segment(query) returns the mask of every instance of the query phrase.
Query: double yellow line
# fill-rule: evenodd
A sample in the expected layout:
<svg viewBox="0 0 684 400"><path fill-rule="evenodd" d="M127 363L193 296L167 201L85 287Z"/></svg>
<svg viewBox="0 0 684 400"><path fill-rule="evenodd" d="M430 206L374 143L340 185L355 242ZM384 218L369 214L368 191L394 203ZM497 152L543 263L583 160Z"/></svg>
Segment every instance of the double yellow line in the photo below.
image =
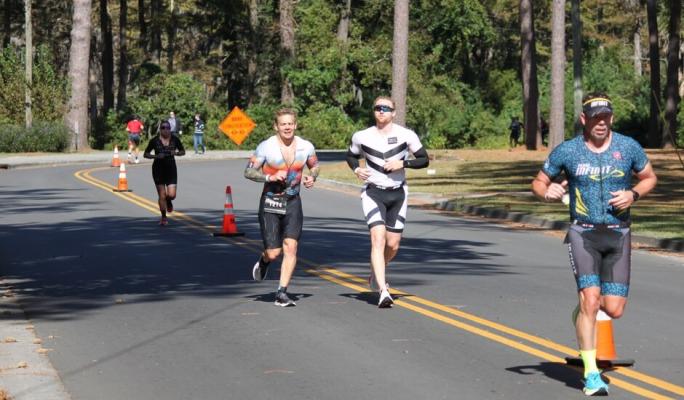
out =
<svg viewBox="0 0 684 400"><path fill-rule="evenodd" d="M477 316L433 301L392 288L391 293L396 296L395 305L487 339L553 363L565 364L564 356L577 357L577 350L554 342ZM684 387L623 367L616 367L610 374L610 384L648 399L673 399L669 395L684 397ZM350 274L329 266L324 266L299 257L298 261L307 267L306 272L325 280L361 293L368 291L366 279ZM114 192L115 187L93 177L92 172L109 168L103 167L78 171L74 175L78 179L109 192L120 198L135 204L155 214L159 213L157 203L129 192ZM216 232L217 226L204 224L181 212L175 211L171 217L203 232ZM231 243L258 253L261 253L261 242L243 237L231 238ZM638 384L648 385L665 393L665 395L648 389ZM640 383L635 384L621 378L627 378ZM620 379L613 375L621 375Z"/></svg>

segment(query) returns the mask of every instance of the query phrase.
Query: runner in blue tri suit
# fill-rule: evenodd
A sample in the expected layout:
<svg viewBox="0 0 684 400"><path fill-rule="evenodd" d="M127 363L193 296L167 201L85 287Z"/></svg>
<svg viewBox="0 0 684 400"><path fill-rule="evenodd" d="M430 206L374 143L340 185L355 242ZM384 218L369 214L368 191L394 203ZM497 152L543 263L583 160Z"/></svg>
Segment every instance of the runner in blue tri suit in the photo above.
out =
<svg viewBox="0 0 684 400"><path fill-rule="evenodd" d="M613 113L611 99L603 93L591 93L583 98L583 110L580 119L584 127L583 135L566 141L553 150L532 184L532 190L536 196L547 201L561 200L568 188L571 224L566 239L568 246L571 264L578 288L579 304L573 315L580 352L584 365L585 386L583 390L586 395L604 395L608 393L608 386L602 379L596 364L596 347L595 330L597 315L600 309L614 319L622 316L628 296L631 264L630 207L655 187L657 178L647 157L640 145L633 139L612 131ZM636 176L638 183L632 188L632 175ZM562 173L566 178L558 183Z"/></svg>

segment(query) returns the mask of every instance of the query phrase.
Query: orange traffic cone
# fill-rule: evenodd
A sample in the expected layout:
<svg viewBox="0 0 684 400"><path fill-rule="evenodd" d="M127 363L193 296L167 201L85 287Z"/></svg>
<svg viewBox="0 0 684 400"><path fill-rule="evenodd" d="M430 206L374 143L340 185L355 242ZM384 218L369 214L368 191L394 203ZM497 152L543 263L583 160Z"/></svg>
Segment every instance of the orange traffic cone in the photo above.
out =
<svg viewBox="0 0 684 400"><path fill-rule="evenodd" d="M224 212L222 228L222 232L214 232L212 236L229 236L227 237L243 236L245 233L238 232L233 212L232 191L230 186L226 186L226 198L224 206Z"/></svg>
<svg viewBox="0 0 684 400"><path fill-rule="evenodd" d="M119 169L118 185L117 189L114 189L115 192L132 192L128 188L125 163L121 163Z"/></svg>
<svg viewBox="0 0 684 400"><path fill-rule="evenodd" d="M596 357L597 365L602 368L607 368L619 366L631 366L636 362L631 359L618 359L614 344L612 322L612 318L602 310L599 310L597 315L596 330ZM583 366L582 358L566 357L567 364L574 365Z"/></svg>
<svg viewBox="0 0 684 400"><path fill-rule="evenodd" d="M115 146L114 152L111 164L112 167L119 167L121 164L120 158L119 157L118 146Z"/></svg>
<svg viewBox="0 0 684 400"><path fill-rule="evenodd" d="M596 337L597 353L596 357L598 366L606 366L610 367L615 366L629 366L633 365L635 361L630 359L618 359L614 343L613 335L612 318L602 310L599 310L597 317Z"/></svg>

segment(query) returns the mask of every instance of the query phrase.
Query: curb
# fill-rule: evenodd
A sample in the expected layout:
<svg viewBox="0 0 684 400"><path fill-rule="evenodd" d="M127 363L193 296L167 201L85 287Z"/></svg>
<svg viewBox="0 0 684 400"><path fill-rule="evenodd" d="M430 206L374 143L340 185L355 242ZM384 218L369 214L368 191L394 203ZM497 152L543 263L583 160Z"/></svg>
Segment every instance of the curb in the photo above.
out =
<svg viewBox="0 0 684 400"><path fill-rule="evenodd" d="M524 223L551 230L567 230L569 226L569 222L547 220L543 218L530 214L519 212L512 212L501 209L496 209L467 205L460 205L453 201L446 200L433 203L433 208L448 211L457 211L472 215L496 219L501 219L513 222ZM633 241L645 245L675 252L684 252L684 240L668 239L660 239L638 235L632 235Z"/></svg>

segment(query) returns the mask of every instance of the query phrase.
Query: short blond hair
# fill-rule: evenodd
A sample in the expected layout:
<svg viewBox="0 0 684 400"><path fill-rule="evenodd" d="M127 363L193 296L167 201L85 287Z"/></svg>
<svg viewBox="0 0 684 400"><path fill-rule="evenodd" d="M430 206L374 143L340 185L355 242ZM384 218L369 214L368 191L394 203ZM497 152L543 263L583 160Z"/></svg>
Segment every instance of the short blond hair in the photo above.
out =
<svg viewBox="0 0 684 400"><path fill-rule="evenodd" d="M292 115L295 120L296 123L297 119L297 114L295 110L291 108L280 108L274 112L274 124L278 124L278 119L280 116L287 115Z"/></svg>
<svg viewBox="0 0 684 400"><path fill-rule="evenodd" d="M393 99L391 97L387 96L379 96L377 97L376 97L373 103L373 107L374 106L376 105L378 101L383 100L387 100L391 102L392 104L392 108L395 108L395 103Z"/></svg>

